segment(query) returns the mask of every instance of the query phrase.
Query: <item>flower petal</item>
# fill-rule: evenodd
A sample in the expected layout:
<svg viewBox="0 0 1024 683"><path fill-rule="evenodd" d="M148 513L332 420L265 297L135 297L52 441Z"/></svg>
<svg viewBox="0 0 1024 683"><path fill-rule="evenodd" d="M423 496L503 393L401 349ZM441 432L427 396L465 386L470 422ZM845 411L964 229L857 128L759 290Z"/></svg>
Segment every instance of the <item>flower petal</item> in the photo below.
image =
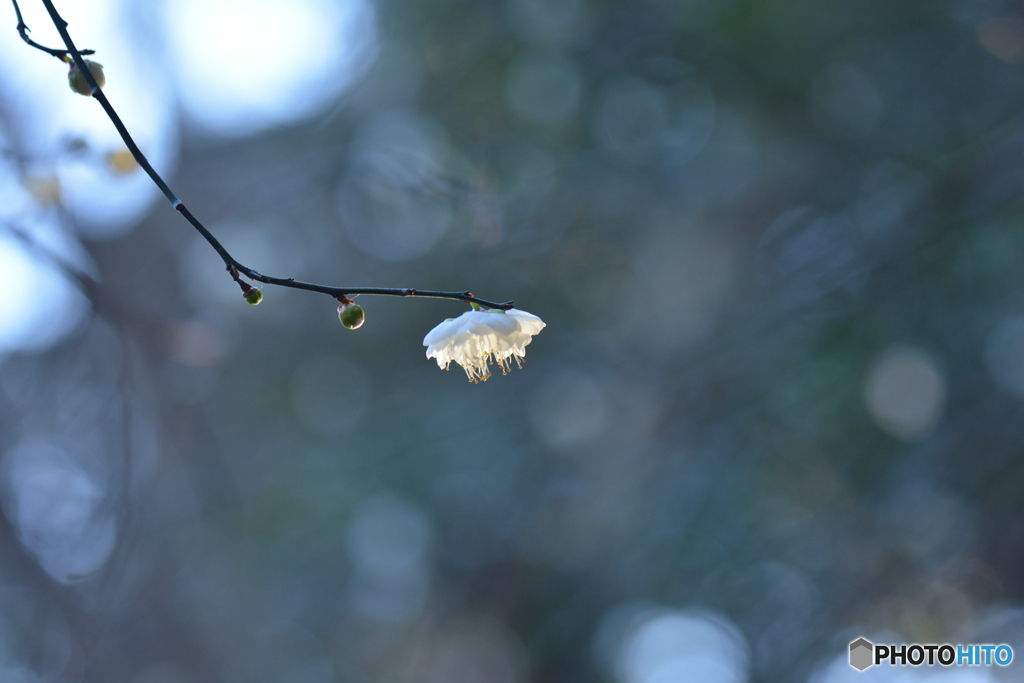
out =
<svg viewBox="0 0 1024 683"><path fill-rule="evenodd" d="M468 311L454 319L450 319L438 325L427 334L423 341L427 358L435 358L440 368L447 368L453 360L462 366L470 380L474 382L487 379L490 375L490 363L497 363L506 373L513 358L518 364L525 355L525 347L532 341L532 337L544 328L545 324L539 317L524 311L510 309L504 312L490 311Z"/></svg>

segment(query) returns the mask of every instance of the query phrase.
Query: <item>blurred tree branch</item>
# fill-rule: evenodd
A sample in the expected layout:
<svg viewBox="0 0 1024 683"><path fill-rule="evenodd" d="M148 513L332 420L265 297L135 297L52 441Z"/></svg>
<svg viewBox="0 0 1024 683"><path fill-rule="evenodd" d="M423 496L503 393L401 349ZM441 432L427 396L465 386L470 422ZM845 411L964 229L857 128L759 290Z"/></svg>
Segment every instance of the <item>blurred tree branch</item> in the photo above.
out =
<svg viewBox="0 0 1024 683"><path fill-rule="evenodd" d="M348 295L373 295L453 299L476 304L488 308L509 310L513 302L496 302L477 298L470 292L423 290L408 288L361 287L344 287L330 286L265 275L239 262L188 209L151 165L139 148L116 112L98 85L82 55L95 53L91 50L79 50L74 44L67 30L68 23L58 14L51 0L42 0L67 49L59 50L43 47L27 37L28 28L24 23L16 0L12 0L19 20L18 29L23 38L28 44L63 60L69 55L74 64L88 83L92 96L99 102L119 133L134 158L150 177L175 209L200 233L224 261L227 271L242 288L243 296L247 296L252 289L239 279L239 274L261 283L327 294L344 304Z"/></svg>
<svg viewBox="0 0 1024 683"><path fill-rule="evenodd" d="M70 278L78 282L81 287L87 291L95 285L95 279L90 275L56 252L43 244L27 231L8 221L0 221L0 225L32 251L48 262Z"/></svg>

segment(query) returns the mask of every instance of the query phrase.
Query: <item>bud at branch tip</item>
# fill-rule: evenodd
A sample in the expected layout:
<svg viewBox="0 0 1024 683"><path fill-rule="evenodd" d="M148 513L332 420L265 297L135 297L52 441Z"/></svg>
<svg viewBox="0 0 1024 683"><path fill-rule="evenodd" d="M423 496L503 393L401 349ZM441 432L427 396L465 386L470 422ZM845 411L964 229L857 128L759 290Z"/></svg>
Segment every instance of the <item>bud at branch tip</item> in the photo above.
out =
<svg viewBox="0 0 1024 683"><path fill-rule="evenodd" d="M236 274L236 281L239 285L242 291L243 298L251 305L257 305L261 302L263 297L261 289L252 287L243 281L238 279Z"/></svg>

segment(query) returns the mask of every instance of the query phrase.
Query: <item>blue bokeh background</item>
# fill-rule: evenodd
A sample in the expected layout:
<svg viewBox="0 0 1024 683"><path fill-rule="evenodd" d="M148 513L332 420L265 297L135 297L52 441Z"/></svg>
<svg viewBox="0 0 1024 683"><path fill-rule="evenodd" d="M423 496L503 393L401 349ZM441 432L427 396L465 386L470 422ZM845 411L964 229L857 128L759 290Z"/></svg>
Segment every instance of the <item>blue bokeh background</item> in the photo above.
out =
<svg viewBox="0 0 1024 683"><path fill-rule="evenodd" d="M0 565L0 680L15 682L241 683L606 681L610 683L924 681L1019 681L1018 668L852 670L845 661L849 641L1024 644L1024 509L1024 203L1024 8L1001 0L855 2L851 0L537 0L392 2L388 0L100 0L59 5L79 46L97 49L111 102L170 185L239 260L267 274L338 285L464 290L538 314L548 326L529 346L525 368L476 386L424 359L423 335L465 307L457 302L360 297L368 322L355 333L340 326L331 298L267 286L261 306L247 306L216 255L133 166L99 105L66 89L66 65L23 44L13 25L0 44ZM40 3L21 4L35 40L60 45Z"/></svg>

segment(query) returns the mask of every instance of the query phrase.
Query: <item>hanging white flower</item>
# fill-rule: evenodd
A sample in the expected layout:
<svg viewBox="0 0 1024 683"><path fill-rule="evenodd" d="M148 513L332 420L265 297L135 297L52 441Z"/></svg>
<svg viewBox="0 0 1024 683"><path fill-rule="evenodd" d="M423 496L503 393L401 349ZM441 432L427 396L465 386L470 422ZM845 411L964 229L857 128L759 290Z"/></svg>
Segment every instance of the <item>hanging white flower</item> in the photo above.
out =
<svg viewBox="0 0 1024 683"><path fill-rule="evenodd" d="M462 366L471 382L485 381L491 376L489 365L497 362L505 375L510 370L512 358L521 368L525 353L525 347L546 325L539 317L524 311L510 309L506 311L492 309L467 311L458 317L444 321L428 333L423 341L427 358L435 358L440 368L447 370L452 360Z"/></svg>

